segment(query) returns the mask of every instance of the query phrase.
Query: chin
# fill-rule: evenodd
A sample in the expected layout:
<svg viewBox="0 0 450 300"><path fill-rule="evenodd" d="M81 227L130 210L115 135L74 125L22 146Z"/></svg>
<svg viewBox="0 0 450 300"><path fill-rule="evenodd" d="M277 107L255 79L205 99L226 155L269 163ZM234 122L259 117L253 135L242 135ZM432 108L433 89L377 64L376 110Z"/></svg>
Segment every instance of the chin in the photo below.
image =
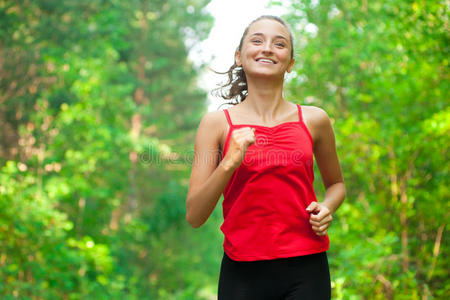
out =
<svg viewBox="0 0 450 300"><path fill-rule="evenodd" d="M256 71L256 70L254 71L246 72L247 75L252 77L267 78L284 78L284 74L277 73L268 71L264 72L265 71Z"/></svg>

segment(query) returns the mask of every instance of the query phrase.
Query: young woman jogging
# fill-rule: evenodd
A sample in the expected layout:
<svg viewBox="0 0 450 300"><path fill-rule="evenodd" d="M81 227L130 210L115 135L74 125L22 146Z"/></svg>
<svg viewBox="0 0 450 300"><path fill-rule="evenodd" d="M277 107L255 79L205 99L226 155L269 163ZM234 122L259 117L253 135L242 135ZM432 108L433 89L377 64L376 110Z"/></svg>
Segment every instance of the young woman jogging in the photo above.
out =
<svg viewBox="0 0 450 300"><path fill-rule="evenodd" d="M235 54L235 63L228 72L229 80L222 97L234 100L234 105L229 109L207 113L200 123L196 136L194 158L186 203L187 207L186 219L195 229L205 223L214 209L221 195L224 194L223 207L224 222L220 228L224 234L224 250L218 286L218 300L311 299L330 299L331 291L329 267L326 252L329 248L329 239L327 233L333 215L345 198L345 186L336 150L334 133L328 114L318 107L295 104L287 101L282 97L285 72L291 72L294 65L293 37L288 27L282 19L274 16L262 16L252 22L245 30ZM323 201L318 202L313 187L313 156L317 163L326 191Z"/></svg>

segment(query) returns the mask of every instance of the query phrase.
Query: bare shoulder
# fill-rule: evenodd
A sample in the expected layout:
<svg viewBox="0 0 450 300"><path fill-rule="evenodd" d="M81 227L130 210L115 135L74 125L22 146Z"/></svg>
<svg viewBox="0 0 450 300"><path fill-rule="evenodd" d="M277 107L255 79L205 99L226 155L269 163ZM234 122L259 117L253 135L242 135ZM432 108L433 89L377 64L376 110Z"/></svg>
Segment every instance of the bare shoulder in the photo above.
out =
<svg viewBox="0 0 450 300"><path fill-rule="evenodd" d="M331 122L329 117L326 111L320 107L312 106L302 106L302 113L304 120L305 124L308 128L315 143L319 141L324 134L328 133L331 127Z"/></svg>
<svg viewBox="0 0 450 300"><path fill-rule="evenodd" d="M221 111L211 111L206 113L203 117L200 124L208 125L211 126L215 127L216 126L223 126L224 122L226 123L226 118L225 120L224 112L220 110Z"/></svg>
<svg viewBox="0 0 450 300"><path fill-rule="evenodd" d="M305 111L304 116L307 120L309 123L317 125L319 124L328 123L330 119L326 111L323 109L319 107L315 106L303 106L302 104L302 109Z"/></svg>
<svg viewBox="0 0 450 300"><path fill-rule="evenodd" d="M227 121L225 115L225 113L221 110L217 110L219 111L211 111L206 113L203 117L200 123L200 126L203 126L207 128L212 131L220 132L224 131L227 127Z"/></svg>
<svg viewBox="0 0 450 300"><path fill-rule="evenodd" d="M226 118L223 111L212 111L208 112L203 116L198 128L198 134L213 140L215 142L220 143L220 140L223 133L227 128L227 123Z"/></svg>

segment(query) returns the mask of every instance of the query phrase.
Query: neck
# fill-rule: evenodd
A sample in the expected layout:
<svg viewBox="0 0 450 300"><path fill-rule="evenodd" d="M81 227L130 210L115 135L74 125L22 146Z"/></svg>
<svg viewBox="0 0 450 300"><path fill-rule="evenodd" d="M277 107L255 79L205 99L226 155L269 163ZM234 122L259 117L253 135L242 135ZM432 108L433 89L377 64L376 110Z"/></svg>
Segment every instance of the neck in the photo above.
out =
<svg viewBox="0 0 450 300"><path fill-rule="evenodd" d="M286 102L283 98L282 94L283 88L283 78L280 80L276 80L272 79L266 79L248 80L247 84L248 90L248 94L245 100L242 104L245 107L256 114L263 122L276 120L280 113L285 107Z"/></svg>

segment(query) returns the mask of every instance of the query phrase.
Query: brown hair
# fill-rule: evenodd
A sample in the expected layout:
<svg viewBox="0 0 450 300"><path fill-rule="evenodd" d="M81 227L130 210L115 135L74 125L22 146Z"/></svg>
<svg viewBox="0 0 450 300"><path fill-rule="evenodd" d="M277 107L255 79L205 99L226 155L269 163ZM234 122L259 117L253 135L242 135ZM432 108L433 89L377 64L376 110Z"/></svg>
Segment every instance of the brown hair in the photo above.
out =
<svg viewBox="0 0 450 300"><path fill-rule="evenodd" d="M232 104L234 105L244 101L248 94L248 90L245 71L242 66L238 66L235 61L228 71L224 72L216 72L216 73L228 76L228 80L225 84L220 86L212 92L216 92L219 96L227 100L232 100L224 104ZM251 22L246 28L241 38L237 51L241 51L244 38L247 34L249 29L252 24L260 20L267 19L276 21L280 23L287 28L290 36L291 48L291 58L294 58L293 36L291 31L289 27L284 20L279 17L271 15L262 15L256 19Z"/></svg>

